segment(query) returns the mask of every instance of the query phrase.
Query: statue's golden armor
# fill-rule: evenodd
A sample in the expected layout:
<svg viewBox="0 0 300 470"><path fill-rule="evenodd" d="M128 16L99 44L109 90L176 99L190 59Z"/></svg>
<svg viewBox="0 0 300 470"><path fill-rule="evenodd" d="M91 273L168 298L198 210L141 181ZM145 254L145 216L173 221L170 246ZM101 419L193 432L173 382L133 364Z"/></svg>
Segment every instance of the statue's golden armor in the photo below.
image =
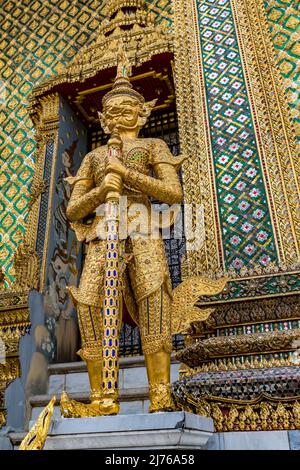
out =
<svg viewBox="0 0 300 470"><path fill-rule="evenodd" d="M103 130L111 136L108 144L98 148L86 155L76 176L67 178L73 189L67 210L67 215L77 235L78 240L89 244L79 287L71 287L70 291L77 308L82 344L80 355L87 362L91 391L91 404L84 405L71 400L64 393L61 403L62 413L66 416L93 416L119 413L117 390L108 398L104 397L103 389L105 373L102 369L103 350L102 343L105 326L103 322L104 283L106 256L106 241L98 237L98 230L105 217L96 210L113 195L117 201L121 195L127 197L129 233L119 244L119 265L121 298L133 320L139 326L149 382L150 412L173 410L170 382L170 358L172 347L172 334L180 332L194 318L201 319L201 312L193 306L200 294L216 294L224 288L226 280L213 281L202 278L190 278L172 292L169 272L162 238L150 236L150 223L151 198L170 205L181 202L183 195L181 185L177 173L184 159L171 154L165 142L159 139L144 139L137 137L156 102L145 103L144 98L132 88L128 78L128 60L122 49L119 53L118 73L112 89L103 99L103 113L99 115ZM130 225L139 215L133 208L136 203L142 204L146 214L138 235L130 232ZM117 145L120 151L117 158L109 153L110 145ZM96 211L96 216L91 223L82 223ZM202 320L208 317L205 311ZM122 324L119 317L118 328Z"/></svg>
<svg viewBox="0 0 300 470"><path fill-rule="evenodd" d="M169 395L169 358L172 348L171 323L171 304L172 292L169 272L162 239L151 239L149 231L145 231L138 236L130 237L123 244L124 261L128 260L127 269L123 274L123 297L128 311L135 322L139 325L149 378L150 392L165 384L167 399L160 404L160 409L172 408L171 399ZM101 348L103 327L101 313L103 298L102 292L104 279L105 241L98 239L97 230L102 217L97 215L90 226L83 224L75 219L86 217L96 210L101 201L90 197L93 188L100 188L106 173L108 162L107 158L108 150L107 146L103 146L86 155L76 177L68 180L74 187L67 212L80 241L88 242L87 254L79 288L69 288L77 306L82 343L81 356L92 370L99 363L98 375L100 380L100 364L102 356ZM149 209L149 222L150 220L150 196L168 204L179 203L183 197L177 169L183 158L174 158L165 143L158 139L143 139L135 138L123 142L123 165L128 171L124 181L122 195L127 196L128 210L132 204L141 203ZM151 376L151 371L156 369L152 365L158 352L166 364L164 373ZM101 398L101 389L97 390L97 384L92 384L92 400ZM151 168L157 173L158 179L148 176ZM151 410L155 408L152 403Z"/></svg>

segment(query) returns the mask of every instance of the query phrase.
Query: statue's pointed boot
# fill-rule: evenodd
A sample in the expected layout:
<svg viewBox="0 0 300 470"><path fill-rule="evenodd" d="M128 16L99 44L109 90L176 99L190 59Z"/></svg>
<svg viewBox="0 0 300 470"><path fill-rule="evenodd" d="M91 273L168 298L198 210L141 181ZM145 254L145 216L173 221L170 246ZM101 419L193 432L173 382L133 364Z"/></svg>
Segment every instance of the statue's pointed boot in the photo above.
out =
<svg viewBox="0 0 300 470"><path fill-rule="evenodd" d="M85 359L87 366L90 384L90 397L91 403L87 404L78 402L69 398L65 391L62 393L61 400L61 412L63 416L67 418L84 417L94 417L102 415L101 409L102 397L102 359Z"/></svg>
<svg viewBox="0 0 300 470"><path fill-rule="evenodd" d="M113 394L113 395L105 397L104 396L102 400L100 406L101 415L104 416L112 415L116 415L118 414L120 410L120 406L117 394Z"/></svg>
<svg viewBox="0 0 300 470"><path fill-rule="evenodd" d="M171 392L170 375L170 354L162 350L155 353L145 355L145 359L147 370L149 386L149 398L150 400L149 413L159 412L174 411L175 407Z"/></svg>

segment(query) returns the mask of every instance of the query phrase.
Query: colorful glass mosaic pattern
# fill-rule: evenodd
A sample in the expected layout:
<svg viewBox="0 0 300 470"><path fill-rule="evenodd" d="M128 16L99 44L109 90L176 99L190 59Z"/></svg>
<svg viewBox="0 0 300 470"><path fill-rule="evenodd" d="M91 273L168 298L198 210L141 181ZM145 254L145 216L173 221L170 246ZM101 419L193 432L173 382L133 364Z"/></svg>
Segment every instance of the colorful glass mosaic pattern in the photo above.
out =
<svg viewBox="0 0 300 470"><path fill-rule="evenodd" d="M298 396L300 381L300 367L275 367L277 368L258 369L212 372L202 372L174 383L173 388L175 395L182 397L188 392L189 397L198 401L203 396L217 396L230 399L245 400L250 400L258 397L263 392L275 397L285 398L289 397Z"/></svg>
<svg viewBox="0 0 300 470"><path fill-rule="evenodd" d="M49 2L25 0L21 3L16 1L1 1L0 19L1 31L0 48L1 52L0 65L0 77L2 85L2 100L0 106L0 158L1 162L0 185L1 190L0 201L0 263L4 267L8 280L13 280L12 263L12 256L24 233L24 221L27 211L30 185L33 174L35 144L33 127L26 108L28 103L27 98L34 84L54 72L60 64L69 61L80 47L93 39L99 23L98 13L101 2L95 0L70 2L63 0L56 0Z"/></svg>
<svg viewBox="0 0 300 470"><path fill-rule="evenodd" d="M149 6L149 10L150 10L155 13L157 22L163 27L167 28L167 29L172 27L172 2L169 0L147 0L147 2Z"/></svg>
<svg viewBox="0 0 300 470"><path fill-rule="evenodd" d="M13 255L24 234L24 224L28 208L30 184L33 176L35 143L33 126L27 111L28 96L34 84L57 71L59 66L69 62L81 47L91 44L96 37L99 24L103 17L103 10L106 3L102 0L53 0L49 1L35 0L24 0L20 3L16 0L2 0L0 10L0 27L1 31L0 46L0 198L0 264L4 269L8 283L13 280ZM161 25L168 27L171 23L170 3L166 0L148 0Z"/></svg>
<svg viewBox="0 0 300 470"><path fill-rule="evenodd" d="M277 260L273 239L272 229L255 134L236 35L230 0L197 0L199 30L209 113L212 148L215 168L225 255L227 266L239 270L243 267L258 264L264 267Z"/></svg>
<svg viewBox="0 0 300 470"><path fill-rule="evenodd" d="M243 325L231 327L223 328L217 328L217 336L234 336L240 334L247 334L262 333L266 332L266 333L274 331L286 331L292 329L300 328L300 320L286 320L286 321L263 323L260 323L248 325ZM215 336L211 334L207 336Z"/></svg>
<svg viewBox="0 0 300 470"><path fill-rule="evenodd" d="M299 13L300 5L297 0L265 0L264 2L276 52L278 57L278 64L286 86L288 99L295 125L299 143L300 143L300 18Z"/></svg>

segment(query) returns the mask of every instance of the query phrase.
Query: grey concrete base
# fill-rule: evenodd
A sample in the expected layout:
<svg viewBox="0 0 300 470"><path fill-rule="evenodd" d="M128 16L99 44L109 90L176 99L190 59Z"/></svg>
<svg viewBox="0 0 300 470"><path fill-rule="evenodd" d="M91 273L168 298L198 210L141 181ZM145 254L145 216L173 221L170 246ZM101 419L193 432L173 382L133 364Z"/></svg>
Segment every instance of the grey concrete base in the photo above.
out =
<svg viewBox="0 0 300 470"><path fill-rule="evenodd" d="M288 432L289 436L290 449L293 450L300 450L300 430L294 430Z"/></svg>
<svg viewBox="0 0 300 470"><path fill-rule="evenodd" d="M0 431L0 451L5 450L13 450L13 445L10 439L9 434L9 433L13 431L14 430L10 427L4 426Z"/></svg>
<svg viewBox="0 0 300 470"><path fill-rule="evenodd" d="M279 431L257 432L239 432L217 433L213 434L209 438L205 447L206 450L300 450L300 430L294 431ZM11 450L12 448L17 449L20 443L25 436L25 433L10 433L8 437L0 437L0 450Z"/></svg>
<svg viewBox="0 0 300 470"><path fill-rule="evenodd" d="M115 450L128 449L201 449L205 447L209 438L213 432L213 423L211 419L183 412L174 412L172 413L140 414L127 416L123 415L108 417L73 419L59 419L53 421L45 446L45 450L72 450L111 449Z"/></svg>
<svg viewBox="0 0 300 470"><path fill-rule="evenodd" d="M249 432L245 431L243 432L236 432L216 433L210 438L207 444L207 449L210 450L282 450L290 450L290 445L288 431L259 431Z"/></svg>
<svg viewBox="0 0 300 470"><path fill-rule="evenodd" d="M0 435L0 451L5 450L13 450L13 446L9 437L1 437Z"/></svg>

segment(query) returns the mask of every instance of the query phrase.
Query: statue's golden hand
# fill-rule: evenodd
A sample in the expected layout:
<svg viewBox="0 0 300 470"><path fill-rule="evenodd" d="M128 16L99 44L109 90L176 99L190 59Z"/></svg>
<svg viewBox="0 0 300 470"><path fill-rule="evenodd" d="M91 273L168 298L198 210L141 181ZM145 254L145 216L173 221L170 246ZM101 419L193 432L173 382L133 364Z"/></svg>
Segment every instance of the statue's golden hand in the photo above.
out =
<svg viewBox="0 0 300 470"><path fill-rule="evenodd" d="M112 174L114 173L120 175L122 178L122 180L125 180L127 175L128 171L127 169L119 159L115 157L113 157L109 162L107 167L106 170L106 174Z"/></svg>
<svg viewBox="0 0 300 470"><path fill-rule="evenodd" d="M108 192L116 192L121 193L122 189L122 182L120 183L119 173L115 172L113 173L109 173L105 176L100 188L101 190L102 195L105 197Z"/></svg>

